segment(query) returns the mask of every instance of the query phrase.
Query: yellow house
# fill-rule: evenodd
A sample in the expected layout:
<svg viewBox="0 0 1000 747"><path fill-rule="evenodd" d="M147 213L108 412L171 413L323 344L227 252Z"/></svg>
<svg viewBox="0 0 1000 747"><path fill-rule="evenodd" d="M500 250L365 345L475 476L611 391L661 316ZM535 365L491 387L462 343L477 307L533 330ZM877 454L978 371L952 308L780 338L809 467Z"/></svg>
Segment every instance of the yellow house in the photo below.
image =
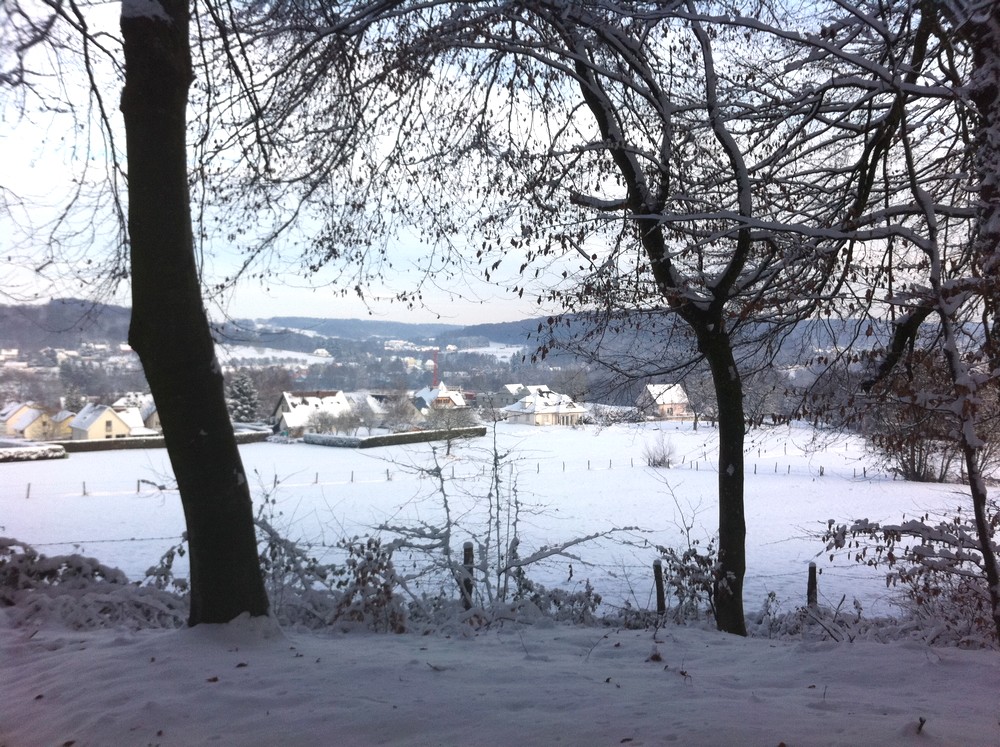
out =
<svg viewBox="0 0 1000 747"><path fill-rule="evenodd" d="M14 402L7 405L0 411L0 435L15 436L16 434L14 427L15 423L24 415L31 410L35 409L31 403Z"/></svg>
<svg viewBox="0 0 1000 747"><path fill-rule="evenodd" d="M53 415L35 407L30 407L19 414L8 422L8 430L10 435L34 441L53 441L70 437L70 431L69 424L75 415L67 410L63 410Z"/></svg>
<svg viewBox="0 0 1000 747"><path fill-rule="evenodd" d="M73 440L94 440L129 437L132 428L117 412L110 407L103 405L88 404L81 411L70 423L70 428Z"/></svg>
<svg viewBox="0 0 1000 747"><path fill-rule="evenodd" d="M76 414L68 410L62 410L51 418L52 426L52 434L48 438L54 440L62 440L71 439L72 435L71 428L71 424Z"/></svg>

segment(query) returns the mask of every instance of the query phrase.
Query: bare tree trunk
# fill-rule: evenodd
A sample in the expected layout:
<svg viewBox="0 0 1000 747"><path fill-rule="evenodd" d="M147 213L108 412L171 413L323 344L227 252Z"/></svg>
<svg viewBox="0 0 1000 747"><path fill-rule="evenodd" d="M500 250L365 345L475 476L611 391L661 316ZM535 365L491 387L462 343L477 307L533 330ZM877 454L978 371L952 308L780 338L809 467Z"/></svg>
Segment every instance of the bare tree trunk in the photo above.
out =
<svg viewBox="0 0 1000 747"><path fill-rule="evenodd" d="M1000 366L1000 352L997 338L1000 321L1000 190L1000 6L994 4L990 7L984 4L966 32L973 49L973 67L969 88L980 118L976 142L976 166L979 183L979 202L977 216L977 229L973 249L976 264L975 271L988 281L986 287L990 289L984 296L983 326L985 357L995 372ZM1000 641L1000 575L993 543L994 533L987 512L988 492L980 470L979 443L969 444L969 435L963 427L961 443L969 478L978 537L983 555L983 563L992 606L993 621Z"/></svg>
<svg viewBox="0 0 1000 747"><path fill-rule="evenodd" d="M253 615L267 615L268 604L259 567L250 492L225 404L223 382L203 304L193 246L186 160L186 103L192 72L188 32L189 12L186 0L149 0L141 4L124 0L121 22L125 59L125 83L121 103L126 128L129 209L128 216L132 277L132 318L128 341L140 357L160 416L166 444L184 508L190 553L191 601L189 624L226 622L246 611Z"/></svg>
<svg viewBox="0 0 1000 747"><path fill-rule="evenodd" d="M745 419L742 382L735 360L731 342L720 321L714 325L693 325L699 341L699 348L710 366L718 404L719 461L718 465L719 535L719 564L714 583L715 611L717 628L722 631L745 636L746 631L743 602L743 585L746 568L745 538L746 528L744 501L744 457Z"/></svg>

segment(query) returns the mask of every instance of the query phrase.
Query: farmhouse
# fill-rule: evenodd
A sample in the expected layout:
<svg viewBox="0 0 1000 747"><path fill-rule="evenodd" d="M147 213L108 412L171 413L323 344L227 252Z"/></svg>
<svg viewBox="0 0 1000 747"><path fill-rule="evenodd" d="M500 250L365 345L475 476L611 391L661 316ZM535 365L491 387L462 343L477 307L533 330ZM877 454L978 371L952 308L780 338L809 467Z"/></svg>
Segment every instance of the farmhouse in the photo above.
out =
<svg viewBox="0 0 1000 747"><path fill-rule="evenodd" d="M508 422L534 425L577 425L587 410L573 401L571 397L553 392L547 388L540 388L536 393L524 397L515 403L503 408L508 417Z"/></svg>
<svg viewBox="0 0 1000 747"><path fill-rule="evenodd" d="M649 384L644 387L637 400L636 404L641 413L651 418L658 419L687 419L693 417L687 396L682 386L678 384L671 385L665 384Z"/></svg>

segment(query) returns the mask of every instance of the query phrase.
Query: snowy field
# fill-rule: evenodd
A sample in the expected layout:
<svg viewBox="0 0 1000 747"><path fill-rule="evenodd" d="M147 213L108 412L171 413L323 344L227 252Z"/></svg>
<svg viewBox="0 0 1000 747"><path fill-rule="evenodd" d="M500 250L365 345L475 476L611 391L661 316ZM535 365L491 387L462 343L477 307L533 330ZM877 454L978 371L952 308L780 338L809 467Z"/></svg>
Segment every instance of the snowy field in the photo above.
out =
<svg viewBox="0 0 1000 747"><path fill-rule="evenodd" d="M499 425L498 449L511 453L502 473L522 504L519 529L520 555L587 535L636 526L573 548L579 559L557 558L530 568L528 576L542 584L581 588L587 578L608 604L651 607L653 545L685 547L682 524L692 525L691 537L704 543L715 533L717 514L714 428L665 423L578 429ZM791 425L753 431L748 438L746 458L747 563L745 601L748 612L758 610L772 591L786 610L804 604L808 561L819 563L821 602L835 607L843 597L848 610L856 597L869 615L892 612L882 576L860 566L829 562L816 536L829 518L841 522L860 517L883 521L952 509L964 500L959 486L911 484L875 474L859 440L847 437L820 443L811 427ZM0 533L24 541L47 554L82 553L121 569L137 580L183 532L183 516L176 492L155 487L172 483L164 449L76 454L58 461L0 464ZM381 524L409 527L440 524L445 514L433 480L419 473L433 465L428 444L356 451L301 444L259 443L240 447L258 502L266 492L276 499L274 525L290 538L308 545L317 557L330 559L338 538L374 533ZM463 540L483 541L488 528L485 469L491 458L491 436L458 447L450 457L440 455L454 522L454 552L460 553ZM672 469L646 468L645 453L663 443L673 450Z"/></svg>
<svg viewBox="0 0 1000 747"><path fill-rule="evenodd" d="M696 745L949 745L971 747L1000 744L1000 652L931 647L905 635L888 643L831 641L821 627L807 626L794 637L775 638L759 628L746 640L696 626L638 630L569 626L534 617L476 628L456 622L424 635L281 631L270 618L178 630L70 630L51 621L18 626L14 609L0 607L0 745L304 745ZM501 427L498 441L519 458L514 470L521 499L539 506L522 520L522 545L529 548L615 527L637 524L650 534L630 533L579 548L575 579L588 576L605 597L643 602L650 586L644 573L655 553L626 542L680 542L681 515L695 516L695 537L708 536L714 525L713 431L663 426L679 463L667 471L642 467L645 446L660 442L658 427L650 426L574 430ZM803 603L806 564L820 548L809 536L827 517L888 519L951 506L960 499L957 487L906 484L867 473L859 443L847 439L815 449L810 429L793 426L753 433L747 452L748 563L747 608L752 610L773 589L789 610ZM168 482L164 451L77 454L61 462L0 464L2 530L53 554L78 549L138 576L183 530L177 496L136 481ZM427 446L356 452L314 446L264 443L241 447L245 461L276 498L287 533L320 546L387 521L400 525L440 521L440 502L407 465L428 465ZM441 462L454 488L451 507L460 525L481 532L480 478L460 479L479 470L485 438ZM828 605L856 596L870 609L885 604L883 583L862 569L829 567L821 556L821 590ZM569 559L531 570L541 580L566 580Z"/></svg>

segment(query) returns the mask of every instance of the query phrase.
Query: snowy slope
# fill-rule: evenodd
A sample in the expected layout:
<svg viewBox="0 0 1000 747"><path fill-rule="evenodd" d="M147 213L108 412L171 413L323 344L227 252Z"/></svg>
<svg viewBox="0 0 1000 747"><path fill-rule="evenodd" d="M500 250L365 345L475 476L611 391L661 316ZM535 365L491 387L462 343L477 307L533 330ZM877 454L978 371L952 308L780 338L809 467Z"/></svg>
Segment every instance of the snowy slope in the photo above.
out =
<svg viewBox="0 0 1000 747"><path fill-rule="evenodd" d="M533 617L480 628L454 623L424 635L281 631L268 619L174 631L71 631L41 617L18 627L14 610L0 610L0 745L461 745L753 745L1000 745L1000 653L930 647L889 628L882 639L835 643L819 625L808 624L791 638L761 624L744 640L695 627L636 630L572 627ZM647 569L656 552L642 543L683 543L679 524L689 523L696 538L711 535L715 518L712 430L649 424L596 430L501 426L497 442L518 458L508 477L516 478L520 499L536 507L522 519L521 542L528 548L629 524L643 529L577 548L581 560L558 559L529 572L544 583L565 583L569 562L577 566L572 588L588 576L609 602L649 605ZM902 513L947 509L962 499L960 487L907 484L874 474L856 440L817 443L811 429L795 426L753 432L747 449L748 611L757 610L770 590L787 612L803 603L806 564L822 548L810 535L831 518L899 519ZM163 450L78 454L57 462L0 464L0 514L4 532L52 553L83 551L138 577L184 530L177 494L153 486L171 481ZM390 521L397 524L439 521L440 502L415 470L430 464L427 446L385 449L381 454L303 445L264 443L240 448L260 488L275 497L285 533L321 551L339 538ZM452 510L469 534L483 529L481 468L490 440L482 438L441 463L454 488ZM860 598L867 611L886 611L884 582L863 568L830 566L822 556L821 601L835 607L843 596ZM655 471L642 465L645 449L666 442L672 450L674 467Z"/></svg>
<svg viewBox="0 0 1000 747"><path fill-rule="evenodd" d="M1 644L0 743L14 747L68 744L85 745L620 745L923 745L986 746L1000 743L996 694L1000 689L1000 653L931 648L911 643L873 644L746 639L690 628L638 631L509 624L462 635L379 635L364 633L296 636L274 631L266 621L245 621L178 631L68 633L56 630L5 630Z"/></svg>

